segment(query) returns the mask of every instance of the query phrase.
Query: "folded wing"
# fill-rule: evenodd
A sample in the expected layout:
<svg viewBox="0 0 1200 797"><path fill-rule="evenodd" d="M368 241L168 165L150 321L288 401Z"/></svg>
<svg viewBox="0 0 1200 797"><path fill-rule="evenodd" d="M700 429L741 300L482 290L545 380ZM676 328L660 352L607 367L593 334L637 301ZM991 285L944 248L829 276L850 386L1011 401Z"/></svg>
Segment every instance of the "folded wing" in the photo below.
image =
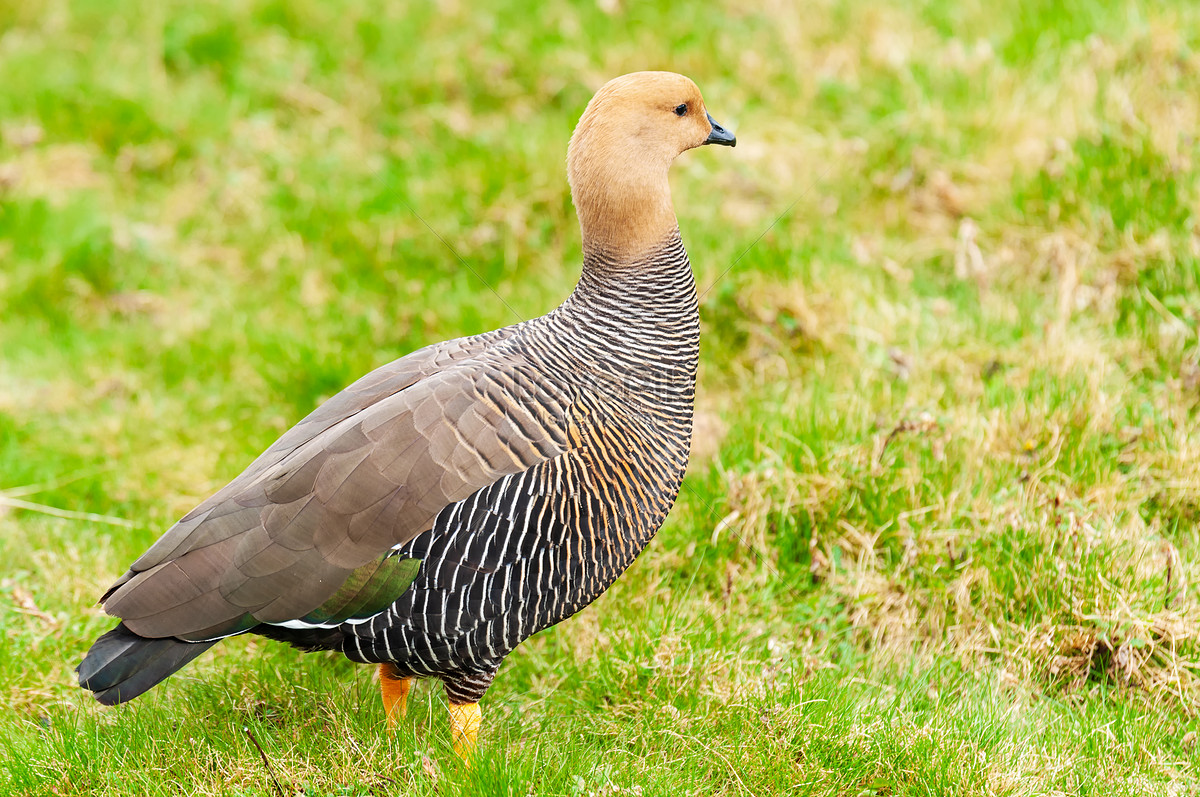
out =
<svg viewBox="0 0 1200 797"><path fill-rule="evenodd" d="M207 640L243 631L260 623L337 622L389 599L388 590L403 589L416 571L379 564L385 555L430 528L438 513L508 474L518 473L567 450L564 420L571 397L544 382L513 349L476 338L450 342L414 353L359 380L289 431L240 476L170 529L103 598L104 607L131 631L144 637Z"/></svg>

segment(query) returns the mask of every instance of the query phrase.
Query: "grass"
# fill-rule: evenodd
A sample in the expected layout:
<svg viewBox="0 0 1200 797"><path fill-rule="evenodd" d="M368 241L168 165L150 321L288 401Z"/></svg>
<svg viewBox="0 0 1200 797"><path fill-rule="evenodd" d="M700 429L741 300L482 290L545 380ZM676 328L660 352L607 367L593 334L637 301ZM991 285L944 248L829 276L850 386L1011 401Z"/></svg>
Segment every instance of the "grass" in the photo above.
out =
<svg viewBox="0 0 1200 797"><path fill-rule="evenodd" d="M1191 3L960 1L709 4L463 3L213 1L202 4L36 0L0 5L0 534L1 794L271 794L292 794L1195 795L1200 701L1200 214L1200 11ZM610 76L642 68L670 68L696 78L715 117L739 135L737 149L686 153L672 172L676 205L702 293L703 345L696 451L679 504L645 555L596 605L515 651L485 699L483 747L470 770L449 749L441 691L423 685L407 722L389 737L369 669L253 639L230 640L133 705L106 711L74 687L72 667L109 623L94 600L171 522L233 476L296 419L366 370L431 341L474 333L546 312L576 280L580 244L562 166L568 136L590 94Z"/></svg>

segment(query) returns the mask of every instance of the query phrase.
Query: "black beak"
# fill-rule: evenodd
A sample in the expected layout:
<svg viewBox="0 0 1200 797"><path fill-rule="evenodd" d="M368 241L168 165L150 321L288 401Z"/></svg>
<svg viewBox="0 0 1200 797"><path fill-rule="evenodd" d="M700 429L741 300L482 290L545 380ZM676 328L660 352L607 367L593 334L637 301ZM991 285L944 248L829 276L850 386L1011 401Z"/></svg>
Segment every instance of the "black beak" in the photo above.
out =
<svg viewBox="0 0 1200 797"><path fill-rule="evenodd" d="M710 114L706 114L708 120L712 127L709 137L705 140L704 144L714 144L728 146L736 146L736 137L724 128L714 120Z"/></svg>

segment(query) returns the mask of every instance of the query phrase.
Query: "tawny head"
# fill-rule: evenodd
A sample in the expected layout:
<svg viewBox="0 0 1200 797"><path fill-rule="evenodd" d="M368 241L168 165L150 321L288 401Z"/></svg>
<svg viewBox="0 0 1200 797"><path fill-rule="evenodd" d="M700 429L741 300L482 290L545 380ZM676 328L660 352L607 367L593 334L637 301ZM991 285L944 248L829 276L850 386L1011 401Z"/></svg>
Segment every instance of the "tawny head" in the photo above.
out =
<svg viewBox="0 0 1200 797"><path fill-rule="evenodd" d="M599 248L615 256L636 257L667 241L677 229L667 177L670 164L681 152L706 144L735 145L735 137L715 122L708 113L697 85L685 76L667 72L639 72L618 77L601 88L587 106L575 130L568 149L568 177L583 232L585 251Z"/></svg>

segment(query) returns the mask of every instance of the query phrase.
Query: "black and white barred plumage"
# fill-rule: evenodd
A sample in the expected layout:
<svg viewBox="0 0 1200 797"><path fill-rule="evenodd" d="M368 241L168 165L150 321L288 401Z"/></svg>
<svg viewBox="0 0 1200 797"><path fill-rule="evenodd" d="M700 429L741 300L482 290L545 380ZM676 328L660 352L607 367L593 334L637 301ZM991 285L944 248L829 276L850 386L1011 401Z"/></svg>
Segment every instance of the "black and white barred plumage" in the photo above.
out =
<svg viewBox="0 0 1200 797"><path fill-rule="evenodd" d="M395 552L423 562L417 580L391 607L367 621L343 625L334 631L268 630L269 635L308 646L340 650L357 662L393 662L400 676L440 676L453 702L477 702L489 685L501 661L525 638L574 614L599 597L634 560L661 525L677 496L689 453L699 341L699 324L694 278L678 235L638 269L616 268L597 258L571 297L552 314L517 326L497 347L517 349L537 373L558 375L550 394L567 397L566 405L547 403L536 416L568 432L571 446L561 455L502 478L443 510L430 529ZM517 391L510 400L528 402L532 398Z"/></svg>

